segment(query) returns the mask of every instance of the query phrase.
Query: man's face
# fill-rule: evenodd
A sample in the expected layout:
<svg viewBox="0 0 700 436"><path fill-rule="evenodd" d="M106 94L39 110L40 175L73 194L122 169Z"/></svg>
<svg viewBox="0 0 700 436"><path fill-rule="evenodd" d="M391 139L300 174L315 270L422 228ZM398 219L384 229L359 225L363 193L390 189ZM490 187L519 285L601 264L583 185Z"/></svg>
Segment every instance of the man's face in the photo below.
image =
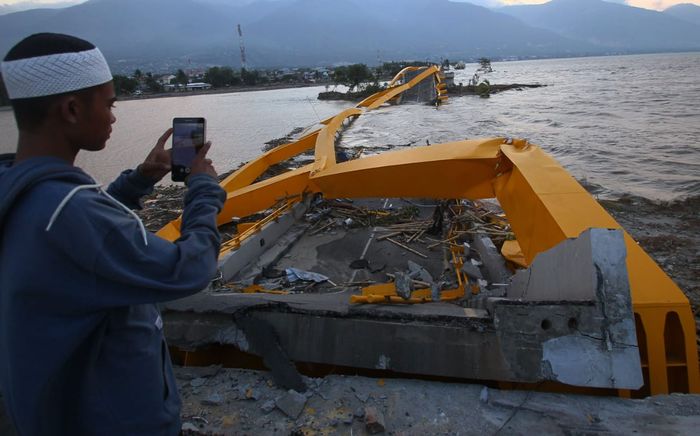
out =
<svg viewBox="0 0 700 436"><path fill-rule="evenodd" d="M112 81L107 83L93 88L80 99L86 110L81 113L79 124L79 133L76 139L76 144L81 149L89 151L103 150L112 131L111 125L117 120L112 112L116 98Z"/></svg>

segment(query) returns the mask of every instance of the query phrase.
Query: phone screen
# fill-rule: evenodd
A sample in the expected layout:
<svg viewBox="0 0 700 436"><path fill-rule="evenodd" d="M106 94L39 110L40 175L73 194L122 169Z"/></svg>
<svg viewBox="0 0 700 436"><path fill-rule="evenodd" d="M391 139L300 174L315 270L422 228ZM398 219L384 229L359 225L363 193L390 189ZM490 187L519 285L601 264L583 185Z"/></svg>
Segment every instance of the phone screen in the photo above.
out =
<svg viewBox="0 0 700 436"><path fill-rule="evenodd" d="M172 181L184 181L189 174L191 170L192 163L197 153L205 142L205 118L176 118L173 120L172 153Z"/></svg>

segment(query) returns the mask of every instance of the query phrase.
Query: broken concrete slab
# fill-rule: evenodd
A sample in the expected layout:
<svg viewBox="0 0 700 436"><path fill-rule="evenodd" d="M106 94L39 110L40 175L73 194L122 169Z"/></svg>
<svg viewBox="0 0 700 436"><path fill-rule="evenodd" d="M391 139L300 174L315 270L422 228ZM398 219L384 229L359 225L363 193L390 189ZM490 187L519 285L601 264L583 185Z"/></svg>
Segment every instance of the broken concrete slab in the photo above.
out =
<svg viewBox="0 0 700 436"><path fill-rule="evenodd" d="M512 278L511 283L507 290L507 297L512 298L520 298L535 301L591 301L596 298L597 276L594 264L591 232L584 232L579 238L566 240L549 250L538 255L529 268L517 272ZM624 244L621 248L625 252Z"/></svg>
<svg viewBox="0 0 700 436"><path fill-rule="evenodd" d="M262 263L269 263L282 254L294 239L302 235L309 225L302 222L304 215L308 209L309 200L301 202L293 206L290 212L283 214L276 220L265 225L259 232L243 241L238 249L231 251L219 260L219 267L224 282L232 279L244 269L253 265L267 253L267 257L271 257L270 261ZM276 243L281 238L285 240L284 244L277 244L279 252L268 252L268 248ZM299 224L303 230L295 232L288 232L294 224ZM253 269L259 273L264 265L259 265Z"/></svg>
<svg viewBox="0 0 700 436"><path fill-rule="evenodd" d="M308 390L301 376L283 348L280 346L278 338L274 328L264 320L257 318L244 315L236 318L236 324L240 325L246 336L253 347L253 351L262 357L265 364L271 371L276 383L281 386L303 392Z"/></svg>
<svg viewBox="0 0 700 436"><path fill-rule="evenodd" d="M486 272L488 281L492 283L508 283L512 274L506 265L505 260L496 247L490 237L484 234L477 234L474 238L472 246L478 253L484 265Z"/></svg>
<svg viewBox="0 0 700 436"><path fill-rule="evenodd" d="M409 275L410 275L412 279L417 280L415 279L428 283L433 283L434 280L431 274L423 267L412 260L408 260L407 264L408 264Z"/></svg>
<svg viewBox="0 0 700 436"><path fill-rule="evenodd" d="M287 393L275 401L276 407L292 419L296 419L301 413L307 401L307 397L304 395L294 390L289 390Z"/></svg>
<svg viewBox="0 0 700 436"><path fill-rule="evenodd" d="M476 280L479 279L483 279L483 276L479 268L475 265L470 262L465 262L461 270L465 274L472 279Z"/></svg>
<svg viewBox="0 0 700 436"><path fill-rule="evenodd" d="M410 275L404 272L398 271L395 274L395 286L397 295L406 300L410 298L411 294L414 289L413 285L413 281Z"/></svg>

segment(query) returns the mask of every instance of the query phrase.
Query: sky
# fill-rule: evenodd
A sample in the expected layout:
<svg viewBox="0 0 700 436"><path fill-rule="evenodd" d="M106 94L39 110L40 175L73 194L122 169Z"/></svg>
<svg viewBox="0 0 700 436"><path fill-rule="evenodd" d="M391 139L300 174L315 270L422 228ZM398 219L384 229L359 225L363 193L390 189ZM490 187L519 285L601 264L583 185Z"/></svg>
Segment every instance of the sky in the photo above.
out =
<svg viewBox="0 0 700 436"><path fill-rule="evenodd" d="M626 3L632 6L641 7L649 9L661 10L680 3L693 3L700 6L700 0L609 0L621 3ZM549 0L457 0L471 2L475 4L488 5L502 5L525 4L545 3ZM66 0L0 0L0 6L5 5L17 5L25 3L43 4L60 3L66 3ZM70 3L78 3L79 1L74 0Z"/></svg>

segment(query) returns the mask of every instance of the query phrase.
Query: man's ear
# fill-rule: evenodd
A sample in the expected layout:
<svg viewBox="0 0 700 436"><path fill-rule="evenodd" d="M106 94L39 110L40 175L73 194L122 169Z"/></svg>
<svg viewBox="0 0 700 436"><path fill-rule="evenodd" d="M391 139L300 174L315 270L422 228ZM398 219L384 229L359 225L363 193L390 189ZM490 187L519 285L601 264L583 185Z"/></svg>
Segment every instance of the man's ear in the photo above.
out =
<svg viewBox="0 0 700 436"><path fill-rule="evenodd" d="M70 94L63 97L57 102L57 110L63 121L69 124L77 124L84 109L82 102L77 95Z"/></svg>

